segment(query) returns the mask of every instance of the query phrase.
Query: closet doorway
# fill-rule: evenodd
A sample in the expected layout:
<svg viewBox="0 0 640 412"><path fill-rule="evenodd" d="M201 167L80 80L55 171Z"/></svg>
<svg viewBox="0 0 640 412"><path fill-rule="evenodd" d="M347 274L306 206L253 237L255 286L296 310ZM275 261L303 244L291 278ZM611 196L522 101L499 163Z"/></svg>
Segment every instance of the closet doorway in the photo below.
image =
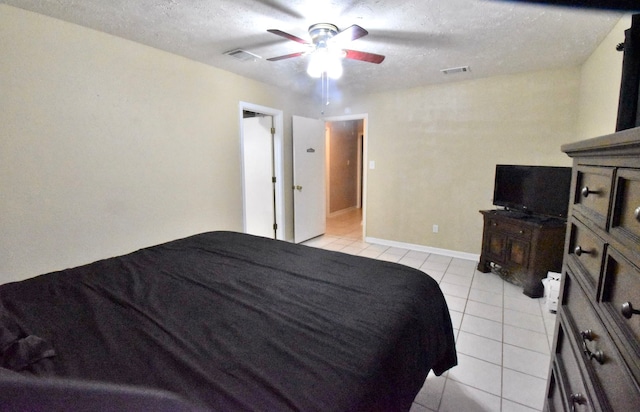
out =
<svg viewBox="0 0 640 412"><path fill-rule="evenodd" d="M246 233L283 240L285 236L283 158L283 116L282 111L248 103L240 102L239 109L242 165L243 221L243 231Z"/></svg>

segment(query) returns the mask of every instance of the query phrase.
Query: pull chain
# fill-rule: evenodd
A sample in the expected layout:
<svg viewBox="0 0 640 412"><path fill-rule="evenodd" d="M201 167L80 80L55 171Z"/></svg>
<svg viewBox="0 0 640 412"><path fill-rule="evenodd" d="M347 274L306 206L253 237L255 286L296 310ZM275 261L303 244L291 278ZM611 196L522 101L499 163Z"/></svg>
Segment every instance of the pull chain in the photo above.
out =
<svg viewBox="0 0 640 412"><path fill-rule="evenodd" d="M321 114L325 115L324 114L324 107L329 105L330 104L329 95L329 78L326 71L321 73L321 77L322 101L322 105Z"/></svg>

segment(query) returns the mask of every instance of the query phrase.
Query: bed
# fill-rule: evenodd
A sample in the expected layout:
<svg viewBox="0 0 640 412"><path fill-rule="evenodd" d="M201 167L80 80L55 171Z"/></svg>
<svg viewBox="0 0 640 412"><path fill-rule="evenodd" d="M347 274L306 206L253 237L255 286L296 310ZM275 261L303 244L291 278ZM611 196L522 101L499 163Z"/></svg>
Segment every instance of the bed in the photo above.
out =
<svg viewBox="0 0 640 412"><path fill-rule="evenodd" d="M106 398L111 406L137 405L132 410L157 409L162 405L170 410L260 411L407 411L430 370L439 375L457 364L454 337L446 303L436 282L419 270L396 264L233 232L207 232L85 265L0 286L0 402L13 401L17 408L47 402L61 402L69 409Z"/></svg>

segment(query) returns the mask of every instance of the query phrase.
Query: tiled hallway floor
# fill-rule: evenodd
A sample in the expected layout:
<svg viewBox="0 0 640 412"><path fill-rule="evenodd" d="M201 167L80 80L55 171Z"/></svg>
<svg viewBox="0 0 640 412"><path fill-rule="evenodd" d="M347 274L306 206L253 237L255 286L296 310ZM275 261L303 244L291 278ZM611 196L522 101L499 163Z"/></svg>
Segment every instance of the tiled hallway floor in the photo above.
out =
<svg viewBox="0 0 640 412"><path fill-rule="evenodd" d="M437 411L467 412L482 411L510 412L521 411L542 411L555 321L555 315L547 310L542 299L532 299L522 294L521 288L504 281L496 274L478 272L474 261L362 242L361 229L353 229L360 223L351 224L351 230L346 230L348 218L343 216L342 229L335 228L336 221L328 222L327 234L304 243L310 246L399 263L416 268L438 281L447 301L455 331L459 365L439 377L430 373L410 412Z"/></svg>

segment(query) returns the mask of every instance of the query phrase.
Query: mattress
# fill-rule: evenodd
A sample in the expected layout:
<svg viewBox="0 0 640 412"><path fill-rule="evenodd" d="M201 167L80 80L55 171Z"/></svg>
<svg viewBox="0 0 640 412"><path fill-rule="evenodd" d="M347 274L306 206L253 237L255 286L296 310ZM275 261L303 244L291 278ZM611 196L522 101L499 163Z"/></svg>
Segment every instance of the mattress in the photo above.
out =
<svg viewBox="0 0 640 412"><path fill-rule="evenodd" d="M233 232L208 232L147 248L125 255L0 286L0 365L8 372L32 379L67 379L166 391L201 409L224 411L407 411L430 370L439 375L456 364L455 344L447 305L436 282L423 272L402 265Z"/></svg>

